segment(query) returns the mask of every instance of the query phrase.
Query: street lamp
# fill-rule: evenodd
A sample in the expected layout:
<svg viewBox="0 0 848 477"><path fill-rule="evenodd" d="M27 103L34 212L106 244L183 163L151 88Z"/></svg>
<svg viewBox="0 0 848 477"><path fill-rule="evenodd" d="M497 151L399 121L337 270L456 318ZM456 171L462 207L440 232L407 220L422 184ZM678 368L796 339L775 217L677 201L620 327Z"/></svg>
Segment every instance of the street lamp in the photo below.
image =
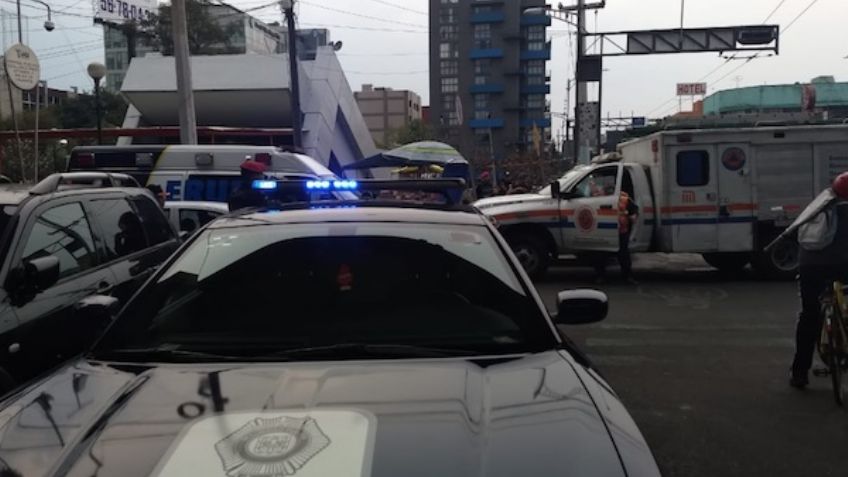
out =
<svg viewBox="0 0 848 477"><path fill-rule="evenodd" d="M30 0L36 3L43 5L47 10L47 19L44 24L45 30L49 32L55 30L55 25L52 19L52 13L51 8L49 4L43 1L39 0ZM19 43L23 44L22 32L22 28L21 5L20 0L16 0L17 12L18 33L18 37Z"/></svg>
<svg viewBox="0 0 848 477"><path fill-rule="evenodd" d="M94 83L97 124L97 133L98 145L102 145L102 124L100 98L100 81L106 74L106 67L102 64L97 62L93 62L88 65L87 70L88 75L93 79Z"/></svg>
<svg viewBox="0 0 848 477"><path fill-rule="evenodd" d="M576 27L578 25L568 17L570 12L563 10L562 4L560 4L560 10L553 10L551 6L543 7L529 7L524 9L522 13L525 15L545 15L549 17L569 24Z"/></svg>

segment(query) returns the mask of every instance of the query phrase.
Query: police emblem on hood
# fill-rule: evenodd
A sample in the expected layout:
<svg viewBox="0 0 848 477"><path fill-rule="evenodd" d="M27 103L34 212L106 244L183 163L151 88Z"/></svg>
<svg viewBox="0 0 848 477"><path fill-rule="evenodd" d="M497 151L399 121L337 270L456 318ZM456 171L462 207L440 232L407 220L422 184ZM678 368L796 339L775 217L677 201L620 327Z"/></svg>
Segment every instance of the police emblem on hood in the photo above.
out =
<svg viewBox="0 0 848 477"><path fill-rule="evenodd" d="M220 458L226 474L230 477L282 477L296 474L302 468L314 457L330 445L330 439L320 428L316 420L310 417L298 418L282 416L275 418L255 418L215 444L215 448Z"/></svg>

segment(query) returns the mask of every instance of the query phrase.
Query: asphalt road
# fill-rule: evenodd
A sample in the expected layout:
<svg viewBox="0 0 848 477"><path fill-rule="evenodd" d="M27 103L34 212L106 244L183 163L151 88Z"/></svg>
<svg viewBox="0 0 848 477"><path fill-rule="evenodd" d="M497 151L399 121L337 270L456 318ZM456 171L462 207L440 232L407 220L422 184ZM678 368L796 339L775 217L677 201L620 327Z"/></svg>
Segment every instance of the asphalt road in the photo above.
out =
<svg viewBox="0 0 848 477"><path fill-rule="evenodd" d="M567 328L566 332L587 352L627 406L653 450L665 477L768 476L848 476L848 413L834 404L829 378L811 377L811 387L801 392L788 386L788 371L794 348L794 322L798 305L796 286L791 282L764 282L747 273L732 277L722 276L695 256L649 256L637 257L636 272L641 285L635 286L614 282L601 286L594 285L591 269L565 266L555 268L536 285L549 307L553 310L557 290L586 287L607 291L611 305L609 318L599 324ZM618 271L610 269L609 277L615 279Z"/></svg>

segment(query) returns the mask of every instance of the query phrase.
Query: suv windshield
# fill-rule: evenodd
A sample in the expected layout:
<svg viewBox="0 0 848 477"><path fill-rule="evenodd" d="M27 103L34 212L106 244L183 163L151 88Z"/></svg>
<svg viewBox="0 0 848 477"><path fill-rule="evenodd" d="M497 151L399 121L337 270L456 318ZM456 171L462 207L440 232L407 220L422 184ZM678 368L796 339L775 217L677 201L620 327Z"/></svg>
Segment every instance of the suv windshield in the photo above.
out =
<svg viewBox="0 0 848 477"><path fill-rule="evenodd" d="M552 345L553 336L541 309L519 280L488 229L482 226L372 223L339 223L248 226L205 230L159 278L136 297L103 340L95 354L116 349L178 349L230 355L259 357L288 349L349 343L425 346L481 352L516 352Z"/></svg>

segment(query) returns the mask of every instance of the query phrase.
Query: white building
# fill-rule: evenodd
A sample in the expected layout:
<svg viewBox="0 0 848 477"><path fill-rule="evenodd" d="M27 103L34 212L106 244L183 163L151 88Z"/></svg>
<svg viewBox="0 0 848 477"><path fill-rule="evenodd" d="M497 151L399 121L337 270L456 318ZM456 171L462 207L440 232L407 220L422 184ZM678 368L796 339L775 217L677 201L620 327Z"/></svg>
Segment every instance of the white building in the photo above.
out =
<svg viewBox="0 0 848 477"><path fill-rule="evenodd" d="M221 53L228 54L250 53L263 54L272 54L280 51L281 31L279 25L269 25L230 5L206 3L204 7L207 14L214 18L223 30L232 32L228 43L210 47L213 50L218 49ZM105 87L112 91L120 90L130 61L128 39L123 29L109 24L103 24L106 73ZM135 57L139 58L157 50L146 45L141 39L141 35L136 33L135 50Z"/></svg>
<svg viewBox="0 0 848 477"><path fill-rule="evenodd" d="M292 126L290 80L287 54L245 54L234 55L192 56L191 61L198 126L215 126L267 128L288 128ZM333 48L329 46L318 46L313 60L300 60L301 107L303 116L303 147L307 153L333 169L377 153L374 143ZM152 126L174 126L179 124L178 117L174 57L150 56L134 59L126 75L121 91L132 103L123 127Z"/></svg>

